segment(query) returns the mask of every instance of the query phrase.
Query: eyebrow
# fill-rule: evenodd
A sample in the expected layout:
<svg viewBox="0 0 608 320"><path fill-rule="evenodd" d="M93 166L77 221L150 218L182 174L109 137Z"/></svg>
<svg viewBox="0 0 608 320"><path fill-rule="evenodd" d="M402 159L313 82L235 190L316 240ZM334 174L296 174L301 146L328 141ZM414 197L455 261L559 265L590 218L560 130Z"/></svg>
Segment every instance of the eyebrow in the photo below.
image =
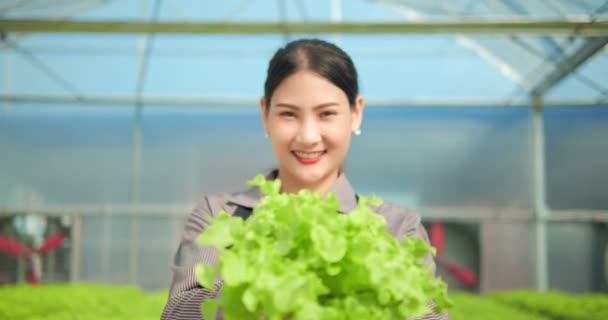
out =
<svg viewBox="0 0 608 320"><path fill-rule="evenodd" d="M340 105L336 102L327 102L313 107L313 109L320 109L328 107ZM284 107L292 109L299 109L299 107L295 105L287 103L278 103L274 106L279 107Z"/></svg>

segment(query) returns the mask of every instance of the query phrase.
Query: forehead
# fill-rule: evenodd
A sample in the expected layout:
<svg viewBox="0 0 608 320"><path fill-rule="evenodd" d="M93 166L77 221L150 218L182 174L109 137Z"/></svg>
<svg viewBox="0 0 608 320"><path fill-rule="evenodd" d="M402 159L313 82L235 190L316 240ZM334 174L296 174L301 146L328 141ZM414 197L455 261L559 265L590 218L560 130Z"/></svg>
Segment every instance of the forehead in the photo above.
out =
<svg viewBox="0 0 608 320"><path fill-rule="evenodd" d="M302 106L307 106L333 102L341 104L348 103L347 95L342 90L327 79L318 74L308 70L301 70L284 79L275 90L272 96L272 104L283 103L287 103Z"/></svg>

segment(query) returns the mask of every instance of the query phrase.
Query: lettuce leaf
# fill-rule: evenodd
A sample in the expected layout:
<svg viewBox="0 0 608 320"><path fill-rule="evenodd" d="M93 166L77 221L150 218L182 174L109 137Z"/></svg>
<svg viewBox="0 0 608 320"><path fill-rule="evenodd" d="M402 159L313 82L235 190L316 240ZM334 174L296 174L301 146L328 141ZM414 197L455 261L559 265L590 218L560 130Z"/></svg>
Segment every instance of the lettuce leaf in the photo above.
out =
<svg viewBox="0 0 608 320"><path fill-rule="evenodd" d="M281 320L288 316L295 320L306 319L402 319L430 313L428 303L432 300L438 305L438 311L451 305L447 292L447 286L441 279L432 277L430 267L422 264L422 258L435 251L425 242L417 238L407 238L401 243L386 231L384 218L374 212L369 206L382 204L382 200L373 196L360 198L357 208L348 214L341 214L339 201L333 192L323 199L319 193L303 190L296 194L281 194L279 180L267 181L261 174L248 183L257 186L265 196L254 209L250 218L245 221L222 211L198 238L199 245L215 246L221 252L217 267L197 266L196 274L202 286L208 287L217 276L224 280L221 296L217 300L204 302L202 306L203 314L210 315L222 307L226 319L258 319L261 315L270 320Z"/></svg>

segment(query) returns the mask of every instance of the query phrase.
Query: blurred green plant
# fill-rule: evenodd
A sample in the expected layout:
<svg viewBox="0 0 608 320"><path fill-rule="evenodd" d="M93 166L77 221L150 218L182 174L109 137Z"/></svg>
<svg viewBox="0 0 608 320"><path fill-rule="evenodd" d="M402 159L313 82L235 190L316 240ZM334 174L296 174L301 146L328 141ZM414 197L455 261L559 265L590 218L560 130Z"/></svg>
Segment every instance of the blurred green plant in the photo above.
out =
<svg viewBox="0 0 608 320"><path fill-rule="evenodd" d="M492 294L491 298L496 301L515 307L540 314L550 319L587 320L603 320L608 319L608 299L606 294L584 294L572 295L557 291L550 291L542 293L538 292L531 292L522 290Z"/></svg>
<svg viewBox="0 0 608 320"><path fill-rule="evenodd" d="M132 287L80 283L73 285L69 284L43 285L35 287L29 285L7 286L0 286L0 320L94 320L98 319L127 320L158 320L168 296L167 291L148 293ZM450 298L454 301L454 305L450 310L450 320L521 320L580 319L599 320L607 319L608 294L570 294L556 291L544 293L524 291L514 291L482 295L458 292L450 293Z"/></svg>
<svg viewBox="0 0 608 320"><path fill-rule="evenodd" d="M0 286L0 320L40 320L44 319L57 320L85 319L89 320L104 319L159 319L168 295L166 291L147 294L138 288L122 286L114 286L95 284L51 284L39 286L22 285L16 286Z"/></svg>
<svg viewBox="0 0 608 320"><path fill-rule="evenodd" d="M450 320L514 320L552 320L551 318L545 317L534 312L523 310L495 300L487 296L482 296L475 294L463 292L457 293L450 293L450 298L454 301L454 306L449 310Z"/></svg>

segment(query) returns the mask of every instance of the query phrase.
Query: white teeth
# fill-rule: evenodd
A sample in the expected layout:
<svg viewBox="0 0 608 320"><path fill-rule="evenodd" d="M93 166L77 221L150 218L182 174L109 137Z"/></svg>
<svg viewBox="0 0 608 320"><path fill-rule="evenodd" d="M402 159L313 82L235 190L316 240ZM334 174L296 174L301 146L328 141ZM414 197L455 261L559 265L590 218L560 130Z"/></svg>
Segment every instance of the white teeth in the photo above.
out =
<svg viewBox="0 0 608 320"><path fill-rule="evenodd" d="M307 153L299 152L294 152L299 158L308 159L313 159L318 157L322 155L324 153L322 152Z"/></svg>

